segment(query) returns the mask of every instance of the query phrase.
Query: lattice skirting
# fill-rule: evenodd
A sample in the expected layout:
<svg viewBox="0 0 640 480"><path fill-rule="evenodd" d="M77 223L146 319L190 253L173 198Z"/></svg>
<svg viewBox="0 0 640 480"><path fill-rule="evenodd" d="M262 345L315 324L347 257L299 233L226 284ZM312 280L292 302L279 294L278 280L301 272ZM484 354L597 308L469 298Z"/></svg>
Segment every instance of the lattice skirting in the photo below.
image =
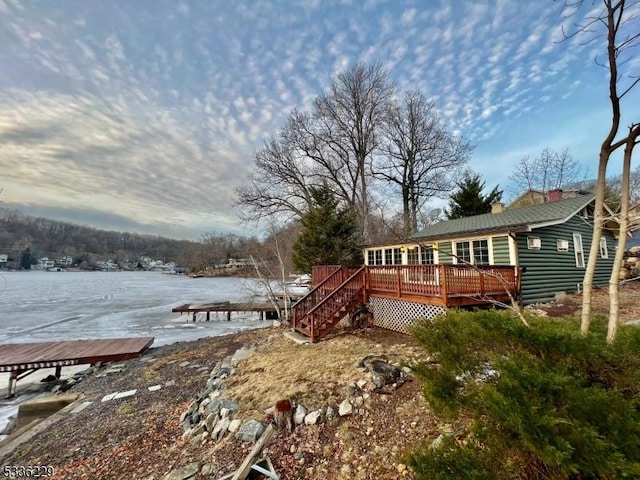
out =
<svg viewBox="0 0 640 480"><path fill-rule="evenodd" d="M369 308L373 314L373 321L374 325L380 327L396 331L403 333L407 333L406 327L414 324L417 319L424 318L432 319L441 314L446 313L446 308L442 306L416 303L399 300L370 296Z"/></svg>

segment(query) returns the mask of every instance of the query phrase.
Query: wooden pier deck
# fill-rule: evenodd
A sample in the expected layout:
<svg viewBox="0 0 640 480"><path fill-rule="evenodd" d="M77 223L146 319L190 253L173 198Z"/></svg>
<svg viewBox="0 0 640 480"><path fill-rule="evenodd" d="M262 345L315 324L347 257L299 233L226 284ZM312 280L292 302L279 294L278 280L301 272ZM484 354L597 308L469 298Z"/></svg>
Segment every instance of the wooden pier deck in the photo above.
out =
<svg viewBox="0 0 640 480"><path fill-rule="evenodd" d="M226 320L231 321L231 312L255 312L260 313L260 319L264 321L265 313L269 319L272 314L275 317L277 310L270 302L245 302L241 303L221 302L214 302L212 303L203 303L185 304L181 306L173 308L171 312L178 313L183 313L192 314L192 320L196 322L196 315L199 313L206 313L206 321L211 321L211 312L216 313L221 312L226 313ZM284 302L279 306L284 309Z"/></svg>
<svg viewBox="0 0 640 480"><path fill-rule="evenodd" d="M120 361L137 357L153 344L154 337L145 337L133 338L120 338L62 341L0 345L0 372L10 372L8 395L13 395L16 381L39 369L56 367L56 377L60 377L60 370L62 366L85 364L94 364L100 362Z"/></svg>

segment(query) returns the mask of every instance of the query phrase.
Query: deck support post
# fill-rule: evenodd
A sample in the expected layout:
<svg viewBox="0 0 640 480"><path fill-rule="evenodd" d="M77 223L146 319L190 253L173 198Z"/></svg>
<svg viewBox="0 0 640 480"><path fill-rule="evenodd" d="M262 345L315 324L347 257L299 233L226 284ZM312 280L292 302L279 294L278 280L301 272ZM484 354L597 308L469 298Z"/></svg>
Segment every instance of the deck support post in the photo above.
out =
<svg viewBox="0 0 640 480"><path fill-rule="evenodd" d="M209 322L210 320L210 311L207 311L206 314L206 321Z"/></svg>
<svg viewBox="0 0 640 480"><path fill-rule="evenodd" d="M196 312L193 312L192 318L192 322L194 322L195 324L196 320Z"/></svg>
<svg viewBox="0 0 640 480"><path fill-rule="evenodd" d="M56 379L60 379L61 375L61 370L62 366L58 365L55 370L55 377Z"/></svg>
<svg viewBox="0 0 640 480"><path fill-rule="evenodd" d="M227 321L231 321L231 311L227 311Z"/></svg>

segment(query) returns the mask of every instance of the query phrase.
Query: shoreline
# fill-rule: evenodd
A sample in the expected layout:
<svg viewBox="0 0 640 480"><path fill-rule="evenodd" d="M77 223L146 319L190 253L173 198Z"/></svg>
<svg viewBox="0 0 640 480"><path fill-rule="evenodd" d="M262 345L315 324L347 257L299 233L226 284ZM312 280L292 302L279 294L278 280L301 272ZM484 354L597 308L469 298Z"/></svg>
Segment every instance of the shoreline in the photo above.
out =
<svg viewBox="0 0 640 480"><path fill-rule="evenodd" d="M0 373L0 432L4 432L13 422L12 430L8 433L0 433L0 442L7 440L15 432L18 412L20 405L33 400L57 396L59 394L51 392L54 386L48 388L42 380L49 376L55 374L55 367L50 367L37 370L17 383L15 395L6 399L6 388L11 373L5 372ZM104 365L108 366L112 363L119 364L139 360L147 356L154 356L166 350L200 342L204 340L230 336L241 335L245 332L262 330L273 327L270 323L268 325L238 330L234 332L185 340L178 340L174 342L151 346L136 358L120 362L111 362ZM75 374L92 367L88 364L62 366L60 380L71 380ZM87 377L97 375L93 373Z"/></svg>

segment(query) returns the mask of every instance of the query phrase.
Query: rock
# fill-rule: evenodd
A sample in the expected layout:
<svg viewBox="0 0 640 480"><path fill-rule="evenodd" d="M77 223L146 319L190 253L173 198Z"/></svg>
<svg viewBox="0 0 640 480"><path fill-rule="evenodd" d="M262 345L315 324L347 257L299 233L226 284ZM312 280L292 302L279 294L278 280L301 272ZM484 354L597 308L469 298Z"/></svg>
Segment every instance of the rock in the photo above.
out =
<svg viewBox="0 0 640 480"><path fill-rule="evenodd" d="M396 467L397 471L401 474L405 474L403 473L407 470L407 466L405 464L399 463L401 464L397 464Z"/></svg>
<svg viewBox="0 0 640 480"><path fill-rule="evenodd" d="M206 429L204 424L199 424L201 425L197 425L191 432L191 437L194 438L201 436L202 433L205 432Z"/></svg>
<svg viewBox="0 0 640 480"><path fill-rule="evenodd" d="M189 361L184 361L178 365L181 367L186 367L191 364L190 363Z"/></svg>
<svg viewBox="0 0 640 480"><path fill-rule="evenodd" d="M307 425L313 425L317 424L320 420L322 416L322 412L321 410L317 410L306 415L304 419L304 423Z"/></svg>
<svg viewBox="0 0 640 480"><path fill-rule="evenodd" d="M346 399L339 405L338 412L339 416L341 417L345 416L350 415L353 413L353 407L350 402Z"/></svg>
<svg viewBox="0 0 640 480"><path fill-rule="evenodd" d="M196 476L200 470L201 464L200 462L195 462L187 465L171 472L164 477L164 480L187 480L192 478Z"/></svg>
<svg viewBox="0 0 640 480"><path fill-rule="evenodd" d="M296 453L297 449L296 445L291 445L290 449L290 453Z"/></svg>
<svg viewBox="0 0 640 480"><path fill-rule="evenodd" d="M243 347L235 352L230 362L233 367L237 366L240 362L240 361L244 360L248 358L254 353L254 349L252 348Z"/></svg>
<svg viewBox="0 0 640 480"><path fill-rule="evenodd" d="M165 386L167 387L174 386L176 385L176 381L174 380L170 380L166 382L165 381Z"/></svg>
<svg viewBox="0 0 640 480"><path fill-rule="evenodd" d="M359 396L355 398L354 402L357 407L359 407L363 405L364 404L364 400L362 396Z"/></svg>
<svg viewBox="0 0 640 480"><path fill-rule="evenodd" d="M218 440L222 439L228 430L231 422L229 418L221 418L218 422L211 433L211 438L214 440Z"/></svg>
<svg viewBox="0 0 640 480"><path fill-rule="evenodd" d="M336 417L336 413L335 409L330 406L328 406L325 413L325 416L328 421L332 420Z"/></svg>
<svg viewBox="0 0 640 480"><path fill-rule="evenodd" d="M303 405L299 404L298 403L294 416L294 420L295 424L300 425L303 423L305 418L307 414L307 410L306 409Z"/></svg>
<svg viewBox="0 0 640 480"><path fill-rule="evenodd" d="M236 438L242 441L251 442L256 442L260 437L266 428L258 421L252 419L245 422L238 430L235 435Z"/></svg>
<svg viewBox="0 0 640 480"><path fill-rule="evenodd" d="M224 408L231 412L236 411L239 407L238 403L232 400L226 399L213 399L207 407L207 411L216 415L220 414L221 410Z"/></svg>
<svg viewBox="0 0 640 480"><path fill-rule="evenodd" d="M231 411L227 408L224 407L220 409L220 417L222 418L226 418L229 416L230 412Z"/></svg>
<svg viewBox="0 0 640 480"><path fill-rule="evenodd" d="M367 385L368 381L363 379L356 381L356 383L357 387L361 390L363 390L366 385Z"/></svg>
<svg viewBox="0 0 640 480"><path fill-rule="evenodd" d="M210 477L214 475L219 471L219 467L217 465L211 464L204 464L201 469L200 472L203 477Z"/></svg>
<svg viewBox="0 0 640 480"><path fill-rule="evenodd" d="M347 386L347 391L349 395L355 395L357 391L357 387L355 384L351 384Z"/></svg>
<svg viewBox="0 0 640 480"><path fill-rule="evenodd" d="M240 427L242 423L242 420L238 419L233 419L235 420L232 420L228 428L229 432L233 433L237 432Z"/></svg>
<svg viewBox="0 0 640 480"><path fill-rule="evenodd" d="M213 429L218 420L218 415L213 414L209 414L205 420L205 426L207 430L207 431L211 432Z"/></svg>

